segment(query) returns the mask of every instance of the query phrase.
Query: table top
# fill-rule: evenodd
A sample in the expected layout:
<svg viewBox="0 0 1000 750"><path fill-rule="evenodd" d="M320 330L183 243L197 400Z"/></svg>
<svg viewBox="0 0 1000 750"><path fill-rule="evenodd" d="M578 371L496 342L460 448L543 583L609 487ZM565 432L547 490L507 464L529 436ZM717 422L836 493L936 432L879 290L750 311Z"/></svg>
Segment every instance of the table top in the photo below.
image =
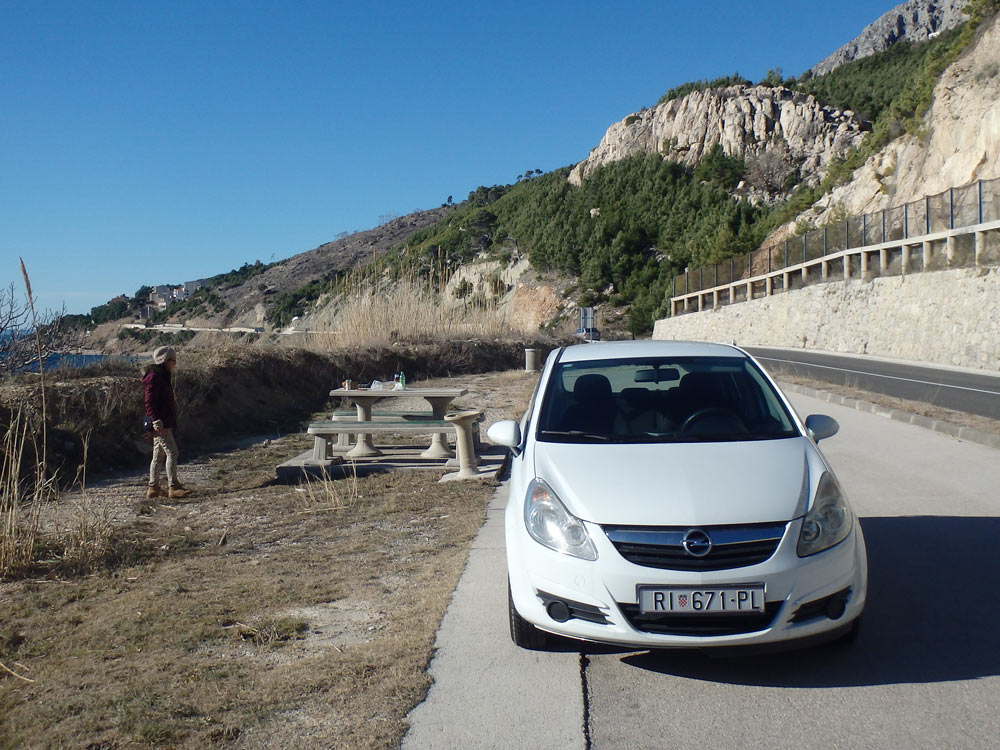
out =
<svg viewBox="0 0 1000 750"><path fill-rule="evenodd" d="M422 397L457 397L467 394L467 388L432 388L408 387L400 390L387 389L383 390L359 389L350 389L338 388L330 391L330 396L353 397L374 397L378 398L411 396Z"/></svg>

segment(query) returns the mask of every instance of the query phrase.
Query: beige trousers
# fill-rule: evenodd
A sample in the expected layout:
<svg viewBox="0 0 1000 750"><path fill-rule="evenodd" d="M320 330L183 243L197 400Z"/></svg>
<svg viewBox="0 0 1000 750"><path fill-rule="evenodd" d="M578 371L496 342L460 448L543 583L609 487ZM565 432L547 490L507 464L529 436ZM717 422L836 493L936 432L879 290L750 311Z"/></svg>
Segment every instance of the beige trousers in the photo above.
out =
<svg viewBox="0 0 1000 750"><path fill-rule="evenodd" d="M149 486L159 486L161 464L165 464L168 486L173 487L180 484L177 475L177 461L178 451L176 442L174 438L172 429L164 428L158 433L154 433L153 440L153 453L150 466L149 481Z"/></svg>

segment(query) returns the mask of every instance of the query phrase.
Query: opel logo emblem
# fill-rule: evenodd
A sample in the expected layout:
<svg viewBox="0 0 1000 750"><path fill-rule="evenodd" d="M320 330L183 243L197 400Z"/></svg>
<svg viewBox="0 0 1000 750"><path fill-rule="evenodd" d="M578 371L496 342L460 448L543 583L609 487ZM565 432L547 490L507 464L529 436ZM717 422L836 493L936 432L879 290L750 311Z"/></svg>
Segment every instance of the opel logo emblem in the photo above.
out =
<svg viewBox="0 0 1000 750"><path fill-rule="evenodd" d="M694 557L704 557L709 554L712 548L712 542L708 534L704 531L700 529L690 529L683 538L681 544L685 551L690 555Z"/></svg>

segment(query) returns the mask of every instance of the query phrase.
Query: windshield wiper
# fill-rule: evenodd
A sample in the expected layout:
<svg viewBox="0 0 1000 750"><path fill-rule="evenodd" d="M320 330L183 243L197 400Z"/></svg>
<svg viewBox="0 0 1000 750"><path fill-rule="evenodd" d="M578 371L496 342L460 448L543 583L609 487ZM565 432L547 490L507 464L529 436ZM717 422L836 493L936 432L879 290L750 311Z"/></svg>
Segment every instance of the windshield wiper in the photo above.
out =
<svg viewBox="0 0 1000 750"><path fill-rule="evenodd" d="M539 437L565 437L579 439L586 439L604 442L609 442L611 438L607 435L585 432L576 430L566 431L540 430Z"/></svg>
<svg viewBox="0 0 1000 750"><path fill-rule="evenodd" d="M772 439L770 435L741 432L739 433L717 433L689 434L680 436L680 441L685 442L731 442L752 441Z"/></svg>
<svg viewBox="0 0 1000 750"><path fill-rule="evenodd" d="M637 434L622 435L616 436L610 440L615 443L636 444L644 444L666 442L673 442L677 439L672 433L668 434L656 433L635 433Z"/></svg>

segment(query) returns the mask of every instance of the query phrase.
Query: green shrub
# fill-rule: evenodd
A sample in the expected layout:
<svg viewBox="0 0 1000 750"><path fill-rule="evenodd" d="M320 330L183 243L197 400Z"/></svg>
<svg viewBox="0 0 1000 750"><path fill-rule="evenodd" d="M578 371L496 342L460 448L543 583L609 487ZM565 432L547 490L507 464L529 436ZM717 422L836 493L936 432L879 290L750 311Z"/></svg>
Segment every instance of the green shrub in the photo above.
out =
<svg viewBox="0 0 1000 750"><path fill-rule="evenodd" d="M679 86L670 89L659 99L658 104L682 97L694 92L708 89L723 88L736 85L751 85L753 83L735 71L732 75L720 77L710 81L703 79L698 81L685 83Z"/></svg>

